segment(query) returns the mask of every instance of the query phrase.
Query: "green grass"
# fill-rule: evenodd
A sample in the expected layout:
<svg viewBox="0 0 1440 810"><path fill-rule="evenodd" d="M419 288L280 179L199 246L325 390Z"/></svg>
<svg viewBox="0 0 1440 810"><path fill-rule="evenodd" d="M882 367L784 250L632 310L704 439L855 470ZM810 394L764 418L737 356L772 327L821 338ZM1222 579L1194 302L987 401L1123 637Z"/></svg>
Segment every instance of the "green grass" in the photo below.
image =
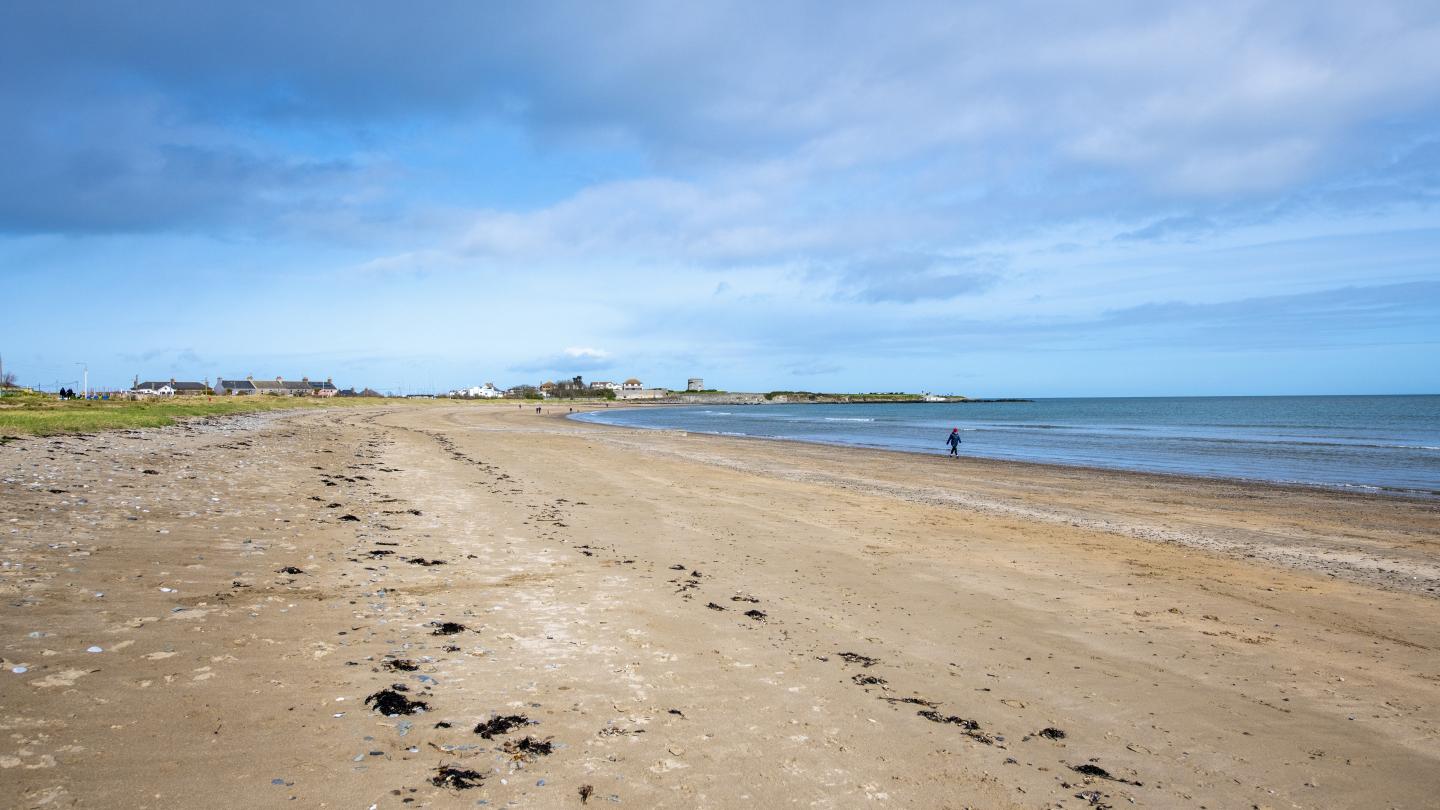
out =
<svg viewBox="0 0 1440 810"><path fill-rule="evenodd" d="M339 408L380 404L393 404L401 400L373 398L300 398L265 396L225 397L182 397L135 401L59 400L49 395L25 394L0 398L0 435L51 435L69 433L87 433L111 429L149 428L167 426L188 418L304 408Z"/></svg>

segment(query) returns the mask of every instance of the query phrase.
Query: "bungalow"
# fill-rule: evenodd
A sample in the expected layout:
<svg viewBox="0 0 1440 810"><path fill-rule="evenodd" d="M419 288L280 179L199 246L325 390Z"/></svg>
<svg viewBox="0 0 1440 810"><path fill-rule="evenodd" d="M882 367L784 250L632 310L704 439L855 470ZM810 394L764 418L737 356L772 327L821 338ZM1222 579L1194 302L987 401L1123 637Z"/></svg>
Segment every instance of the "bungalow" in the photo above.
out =
<svg viewBox="0 0 1440 810"><path fill-rule="evenodd" d="M210 393L209 385L200 382L178 381L172 378L167 382L152 381L140 382L137 377L129 393L140 396L185 396L204 395Z"/></svg>
<svg viewBox="0 0 1440 810"><path fill-rule="evenodd" d="M312 394L313 390L307 377L299 381L287 381L277 375L274 381L264 380L252 380L256 393L283 396L308 396Z"/></svg>
<svg viewBox="0 0 1440 810"><path fill-rule="evenodd" d="M218 379L215 388L215 393L223 395L252 395L258 393L252 377L241 380L234 380Z"/></svg>

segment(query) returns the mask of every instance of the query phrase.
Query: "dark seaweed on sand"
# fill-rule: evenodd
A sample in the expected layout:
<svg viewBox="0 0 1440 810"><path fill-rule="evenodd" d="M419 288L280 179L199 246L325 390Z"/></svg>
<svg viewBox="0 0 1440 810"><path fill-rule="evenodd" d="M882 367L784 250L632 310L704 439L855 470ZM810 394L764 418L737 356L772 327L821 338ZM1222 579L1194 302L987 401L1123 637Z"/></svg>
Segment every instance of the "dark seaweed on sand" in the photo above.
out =
<svg viewBox="0 0 1440 810"><path fill-rule="evenodd" d="M848 663L855 664L859 664L867 668L875 665L879 663L879 659L851 652L842 652L837 655Z"/></svg>
<svg viewBox="0 0 1440 810"><path fill-rule="evenodd" d="M1117 777L1111 774L1102 767L1089 763L1085 763L1080 765L1073 765L1069 766L1071 770L1086 776L1104 779L1130 785L1139 786L1143 786L1141 782L1128 780Z"/></svg>
<svg viewBox="0 0 1440 810"><path fill-rule="evenodd" d="M501 715L479 723L473 731L485 739L491 739L495 736L505 734L516 728L530 724L530 719L523 715Z"/></svg>
<svg viewBox="0 0 1440 810"><path fill-rule="evenodd" d="M752 610L746 611L744 615L755 620L763 620L768 616L765 612L753 609Z"/></svg>
<svg viewBox="0 0 1440 810"><path fill-rule="evenodd" d="M965 730L978 730L979 726L978 722L952 715L950 716L945 716L934 710L921 710L918 715L933 722L958 725Z"/></svg>
<svg viewBox="0 0 1440 810"><path fill-rule="evenodd" d="M432 622L434 629L431 634L439 636L457 634L463 632L467 629L464 625L458 623L448 622Z"/></svg>
<svg viewBox="0 0 1440 810"><path fill-rule="evenodd" d="M378 712L387 716L392 716L412 714L427 710L429 705L425 701L411 700L393 689L383 689L368 696L364 701L366 705L371 705Z"/></svg>
<svg viewBox="0 0 1440 810"><path fill-rule="evenodd" d="M933 710L922 710L916 714L932 722L956 725L960 727L965 735L978 742L988 745L995 745L995 739L981 730L978 722L952 715L947 716Z"/></svg>
<svg viewBox="0 0 1440 810"><path fill-rule="evenodd" d="M915 697L906 697L902 698L885 696L880 698L892 704L907 704L924 706L932 709L938 707L939 703L921 698Z"/></svg>
<svg viewBox="0 0 1440 810"><path fill-rule="evenodd" d="M397 671L412 672L418 670L418 665L408 659L388 659L382 662L381 666L386 669L392 671Z"/></svg>
<svg viewBox="0 0 1440 810"><path fill-rule="evenodd" d="M851 678L855 684L863 686L874 685L884 685L888 683L885 679L880 677L861 674L857 674Z"/></svg>
<svg viewBox="0 0 1440 810"><path fill-rule="evenodd" d="M455 790L461 790L473 788L480 786L484 779L483 775L476 771L443 764L437 769L437 773L429 780L434 786Z"/></svg>
<svg viewBox="0 0 1440 810"><path fill-rule="evenodd" d="M553 750L553 744L548 740L539 740L527 735L520 739L507 742L502 749L513 756L532 758L551 754Z"/></svg>

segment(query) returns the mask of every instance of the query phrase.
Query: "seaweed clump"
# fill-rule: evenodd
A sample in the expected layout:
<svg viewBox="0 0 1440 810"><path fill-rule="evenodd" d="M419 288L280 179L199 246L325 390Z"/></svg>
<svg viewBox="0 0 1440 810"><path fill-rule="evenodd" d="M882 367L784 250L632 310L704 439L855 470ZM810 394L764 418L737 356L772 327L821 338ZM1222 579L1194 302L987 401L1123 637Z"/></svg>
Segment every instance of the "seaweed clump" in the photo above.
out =
<svg viewBox="0 0 1440 810"><path fill-rule="evenodd" d="M364 702L382 715L393 716L413 714L428 710L429 706L425 701L411 700L395 689L383 689L368 696Z"/></svg>
<svg viewBox="0 0 1440 810"><path fill-rule="evenodd" d="M499 715L476 725L474 732L485 739L491 739L495 736L505 734L516 728L529 725L531 721L525 715Z"/></svg>
<svg viewBox="0 0 1440 810"><path fill-rule="evenodd" d="M436 773L429 781L435 786L458 791L478 787L482 784L484 777L481 773L470 769L459 768L451 765L443 765L438 768Z"/></svg>

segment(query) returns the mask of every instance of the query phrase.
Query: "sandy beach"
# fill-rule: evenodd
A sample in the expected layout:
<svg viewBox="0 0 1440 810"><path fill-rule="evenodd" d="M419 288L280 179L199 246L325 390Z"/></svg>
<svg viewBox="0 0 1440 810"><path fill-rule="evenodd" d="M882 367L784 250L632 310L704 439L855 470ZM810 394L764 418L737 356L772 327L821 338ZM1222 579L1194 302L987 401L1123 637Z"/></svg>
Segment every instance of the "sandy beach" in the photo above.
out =
<svg viewBox="0 0 1440 810"><path fill-rule="evenodd" d="M605 427L563 419L567 406L459 405L250 415L162 429L14 440L0 446L0 658L0 807L667 807L1170 808L1433 808L1440 771L1440 503L1402 498Z"/></svg>

